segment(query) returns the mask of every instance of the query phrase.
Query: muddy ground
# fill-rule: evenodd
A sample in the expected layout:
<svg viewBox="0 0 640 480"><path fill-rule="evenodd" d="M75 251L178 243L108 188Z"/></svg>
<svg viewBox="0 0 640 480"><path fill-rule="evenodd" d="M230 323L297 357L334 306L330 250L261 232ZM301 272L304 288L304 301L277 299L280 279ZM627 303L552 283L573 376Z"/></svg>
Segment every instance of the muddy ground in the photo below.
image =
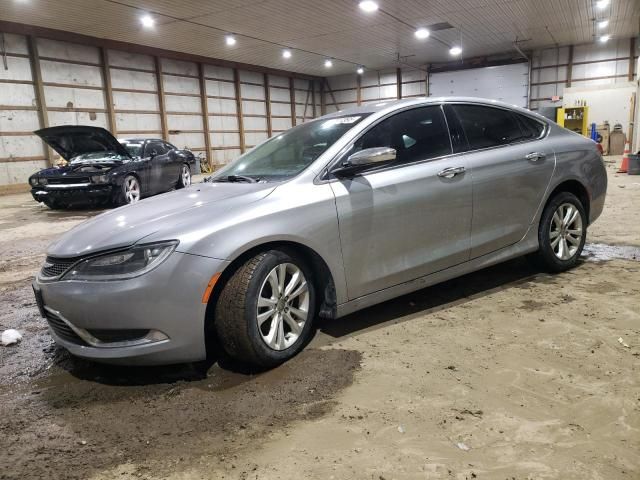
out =
<svg viewBox="0 0 640 480"><path fill-rule="evenodd" d="M206 479L333 479L640 479L640 219L640 177L614 174L618 159L608 165L610 184L605 213L590 230L583 262L571 272L552 276L535 271L524 260L516 260L396 299L340 320L320 323L317 335L305 352L284 366L264 374L249 375L232 365L212 363L165 368L133 369L106 367L74 359L53 345L32 298L30 283L50 240L96 211L53 212L37 205L26 195L0 196L0 330L17 327L25 336L20 346L0 347L0 479L130 479L135 478Z"/></svg>

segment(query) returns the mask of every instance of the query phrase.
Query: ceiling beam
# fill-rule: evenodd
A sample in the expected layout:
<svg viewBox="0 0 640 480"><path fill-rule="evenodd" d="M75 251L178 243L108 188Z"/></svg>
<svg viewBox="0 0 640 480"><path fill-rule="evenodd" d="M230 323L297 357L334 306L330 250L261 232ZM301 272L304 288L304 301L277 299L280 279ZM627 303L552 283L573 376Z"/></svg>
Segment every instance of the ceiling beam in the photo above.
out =
<svg viewBox="0 0 640 480"><path fill-rule="evenodd" d="M308 80L323 78L283 70L220 59L158 48L144 45L94 37L76 33L12 22L0 20L0 32L2 32L81 44L154 56L158 56L163 58L208 64L223 67L239 69L282 76L289 76L293 75L297 78Z"/></svg>

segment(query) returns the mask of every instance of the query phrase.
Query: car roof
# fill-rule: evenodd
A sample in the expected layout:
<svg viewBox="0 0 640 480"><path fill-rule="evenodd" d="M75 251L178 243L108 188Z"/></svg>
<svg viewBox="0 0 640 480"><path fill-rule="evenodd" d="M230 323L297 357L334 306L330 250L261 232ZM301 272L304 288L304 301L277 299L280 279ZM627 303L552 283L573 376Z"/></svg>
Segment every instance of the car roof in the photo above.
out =
<svg viewBox="0 0 640 480"><path fill-rule="evenodd" d="M406 106L414 106L447 103L469 103L490 106L495 106L504 108L538 118L545 121L548 120L537 113L521 107L496 100L475 97L453 96L445 96L443 97L416 97L398 100L380 101L375 101L355 107L350 107L327 115L324 117L331 117L348 115L367 114L373 114L382 112L387 113L401 109Z"/></svg>

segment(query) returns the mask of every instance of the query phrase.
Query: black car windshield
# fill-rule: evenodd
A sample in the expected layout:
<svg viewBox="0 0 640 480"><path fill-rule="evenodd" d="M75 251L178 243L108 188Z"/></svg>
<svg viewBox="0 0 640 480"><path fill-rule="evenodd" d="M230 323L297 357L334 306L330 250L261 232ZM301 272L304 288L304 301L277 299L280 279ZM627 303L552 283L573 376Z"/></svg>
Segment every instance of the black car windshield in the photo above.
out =
<svg viewBox="0 0 640 480"><path fill-rule="evenodd" d="M250 181L276 181L285 180L297 175L304 170L348 131L369 114L356 114L315 120L293 128L274 137L246 153L211 177L208 181L233 181L237 179L246 179Z"/></svg>
<svg viewBox="0 0 640 480"><path fill-rule="evenodd" d="M122 144L126 149L132 157L140 157L142 153L143 144L142 142L136 143L129 143L121 142Z"/></svg>
<svg viewBox="0 0 640 480"><path fill-rule="evenodd" d="M75 157L71 161L71 163L82 162L111 161L124 161L129 160L129 157L123 156L116 152L110 151L105 151L101 152L96 152L81 154Z"/></svg>

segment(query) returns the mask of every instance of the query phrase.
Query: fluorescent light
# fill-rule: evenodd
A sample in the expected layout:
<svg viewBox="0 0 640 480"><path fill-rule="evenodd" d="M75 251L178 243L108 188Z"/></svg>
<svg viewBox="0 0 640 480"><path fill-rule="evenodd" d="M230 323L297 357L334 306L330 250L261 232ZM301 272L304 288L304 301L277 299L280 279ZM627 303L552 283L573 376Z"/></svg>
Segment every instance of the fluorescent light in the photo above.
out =
<svg viewBox="0 0 640 480"><path fill-rule="evenodd" d="M603 21L599 21L597 24L598 29L602 29L607 27L609 23L609 20L601 20Z"/></svg>
<svg viewBox="0 0 640 480"><path fill-rule="evenodd" d="M378 10L379 7L377 3L371 0L364 0L359 3L359 5L360 9L368 13L374 12Z"/></svg>
<svg viewBox="0 0 640 480"><path fill-rule="evenodd" d="M230 35L226 35L225 39L226 45L231 46L235 45L237 42L236 38L232 35L228 34Z"/></svg>
<svg viewBox="0 0 640 480"><path fill-rule="evenodd" d="M362 67L358 67L356 71L358 75L359 74L363 74L364 72L364 68Z"/></svg>
<svg viewBox="0 0 640 480"><path fill-rule="evenodd" d="M140 18L140 20L141 24L146 28L151 28L155 25L155 20L149 15L145 15Z"/></svg>
<svg viewBox="0 0 640 480"><path fill-rule="evenodd" d="M452 46L449 51L450 55L455 56L457 56L461 54L462 52L462 48L458 46Z"/></svg>
<svg viewBox="0 0 640 480"><path fill-rule="evenodd" d="M292 57L292 54L290 50L286 49L282 51L282 54L283 58L288 59Z"/></svg>
<svg viewBox="0 0 640 480"><path fill-rule="evenodd" d="M419 28L414 32L415 36L419 39L425 39L429 37L430 33L428 29L424 28Z"/></svg>
<svg viewBox="0 0 640 480"><path fill-rule="evenodd" d="M610 0L600 0L596 2L596 4L597 8L602 10L608 6L610 2Z"/></svg>
<svg viewBox="0 0 640 480"><path fill-rule="evenodd" d="M333 65L333 63L331 59L326 59L324 62L324 66L327 68L331 68Z"/></svg>
<svg viewBox="0 0 640 480"><path fill-rule="evenodd" d="M599 40L601 43L605 43L610 39L610 35L604 35L600 37Z"/></svg>

